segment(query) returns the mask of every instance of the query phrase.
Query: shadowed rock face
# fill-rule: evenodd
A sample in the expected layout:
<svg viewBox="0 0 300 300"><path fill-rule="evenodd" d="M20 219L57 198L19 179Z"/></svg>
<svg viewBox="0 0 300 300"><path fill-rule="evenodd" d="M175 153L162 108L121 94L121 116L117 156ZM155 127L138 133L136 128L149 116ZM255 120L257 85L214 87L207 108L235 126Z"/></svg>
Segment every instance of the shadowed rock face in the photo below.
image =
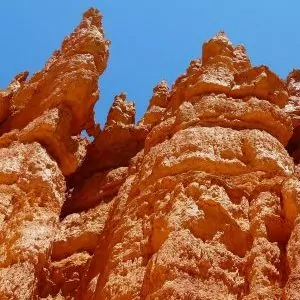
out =
<svg viewBox="0 0 300 300"><path fill-rule="evenodd" d="M99 11L90 8L84 15L80 24L48 61L45 68L28 79L28 71L17 75L6 89L0 92L0 299L188 299L210 300L215 299L276 299L293 300L300 299L300 184L299 180L300 142L300 72L294 69L284 82L266 66L252 67L243 46L233 46L222 32L203 45L202 58L192 61L185 74L179 77L170 89L164 80L156 86L144 117L136 125L134 104L127 101L125 93L116 96L103 130L94 121L93 107L98 97L98 78L106 68L109 42L105 40ZM79 134L84 129L95 138L92 143Z"/></svg>

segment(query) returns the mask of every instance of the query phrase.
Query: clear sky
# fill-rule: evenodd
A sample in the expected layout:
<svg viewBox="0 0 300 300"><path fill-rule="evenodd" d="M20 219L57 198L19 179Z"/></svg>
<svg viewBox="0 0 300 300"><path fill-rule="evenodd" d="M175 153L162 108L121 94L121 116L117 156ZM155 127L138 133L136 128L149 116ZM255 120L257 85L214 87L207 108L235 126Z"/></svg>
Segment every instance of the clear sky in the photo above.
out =
<svg viewBox="0 0 300 300"><path fill-rule="evenodd" d="M136 102L138 120L147 107L153 88L160 80L165 79L171 84L186 69L191 59L201 56L201 44L221 30L225 30L232 42L244 44L254 65L266 64L284 79L292 68L300 68L300 45L299 22L300 0L283 1L275 0L210 0L206 1L196 0L97 0L53 0L49 1L35 0L1 0L0 5L0 87L4 88L17 72L28 70L32 73L42 68L47 59L55 49L59 47L64 37L72 31L80 21L82 13L89 7L94 6L101 10L104 16L104 27L107 38L112 41L108 68L100 80L101 96L96 108L96 118L102 125L105 120L107 112L114 96L122 91L126 92L129 99Z"/></svg>

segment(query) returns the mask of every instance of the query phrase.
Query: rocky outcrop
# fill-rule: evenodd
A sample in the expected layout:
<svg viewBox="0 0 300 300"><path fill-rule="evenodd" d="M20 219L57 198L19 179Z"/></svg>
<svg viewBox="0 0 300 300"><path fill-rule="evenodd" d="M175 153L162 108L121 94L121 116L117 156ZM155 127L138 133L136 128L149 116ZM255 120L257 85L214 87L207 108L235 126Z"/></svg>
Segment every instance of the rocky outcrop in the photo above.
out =
<svg viewBox="0 0 300 300"><path fill-rule="evenodd" d="M300 76L297 70L292 71L285 82L265 66L253 67L243 46L233 46L223 31L203 45L202 58L192 61L185 74L179 77L170 89L164 80L155 87L147 111L136 125L134 104L128 101L123 93L116 96L103 129L95 123L93 109L98 96L98 78L106 68L109 42L105 40L99 11L91 9L84 14L82 22L63 43L61 50L56 51L43 70L29 78L27 72L17 75L6 90L0 90L0 229L0 299L203 299L279 299L290 300L299 299L300 239L299 122ZM82 129L95 138L92 142L81 136Z"/></svg>
<svg viewBox="0 0 300 300"><path fill-rule="evenodd" d="M98 77L105 69L108 56L108 42L104 39L101 23L101 16L97 10L91 9L85 13L82 22L63 43L61 50L55 52L42 71L35 74L27 81L28 71L17 75L7 89L0 92L1 122L0 130L2 134L0 138L0 188L1 192L0 213L0 258L0 299L35 299L39 297L41 288L44 284L48 270L52 270L51 253L55 253L55 247L61 225L59 219L67 190L65 176L74 173L85 157L88 142L79 135L84 128L91 133L96 127L93 120L93 107L98 96Z"/></svg>

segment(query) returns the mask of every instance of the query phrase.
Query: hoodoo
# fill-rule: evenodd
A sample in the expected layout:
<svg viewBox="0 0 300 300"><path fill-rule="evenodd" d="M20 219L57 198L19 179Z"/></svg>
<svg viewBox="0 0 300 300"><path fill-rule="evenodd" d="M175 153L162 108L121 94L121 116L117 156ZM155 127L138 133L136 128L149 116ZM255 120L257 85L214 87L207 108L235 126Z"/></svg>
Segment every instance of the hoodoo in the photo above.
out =
<svg viewBox="0 0 300 300"><path fill-rule="evenodd" d="M136 124L134 104L128 101L123 93L115 97L103 129L95 123L93 109L99 93L98 78L105 70L109 54L109 42L105 39L99 10L91 9L84 14L81 22L71 35L64 40L61 49L55 52L42 70L28 79L28 71L17 75L6 89L0 92L0 299L56 299L93 300L170 299L300 300L300 167L300 71L294 69L286 80L282 80L266 66L252 66L243 46L234 46L222 31L203 45L202 58L192 61L186 72L178 78L171 88L164 80L156 86L144 117ZM84 129L95 138L91 142L80 135Z"/></svg>

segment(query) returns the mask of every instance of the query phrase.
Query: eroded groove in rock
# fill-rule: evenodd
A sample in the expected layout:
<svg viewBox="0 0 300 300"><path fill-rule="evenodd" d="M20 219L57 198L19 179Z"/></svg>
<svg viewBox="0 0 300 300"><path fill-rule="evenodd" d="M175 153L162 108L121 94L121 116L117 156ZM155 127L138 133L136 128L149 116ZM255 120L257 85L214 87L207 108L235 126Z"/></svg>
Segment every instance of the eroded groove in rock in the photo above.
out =
<svg viewBox="0 0 300 300"><path fill-rule="evenodd" d="M300 149L299 134L300 72L294 69L284 82L266 66L252 66L243 46L233 46L223 31L203 45L202 58L193 60L185 73L179 77L171 88L163 80L154 89L147 111L136 125L134 104L122 93L116 96L103 129L95 123L93 108L98 96L98 78L106 68L109 42L105 41L100 12L91 8L84 15L80 24L48 61L45 68L27 80L28 72L18 74L6 89L0 91L0 292L0 299L121 299L238 299L280 299L289 300L300 299L299 281L300 241ZM83 129L95 138L92 143L79 135Z"/></svg>

